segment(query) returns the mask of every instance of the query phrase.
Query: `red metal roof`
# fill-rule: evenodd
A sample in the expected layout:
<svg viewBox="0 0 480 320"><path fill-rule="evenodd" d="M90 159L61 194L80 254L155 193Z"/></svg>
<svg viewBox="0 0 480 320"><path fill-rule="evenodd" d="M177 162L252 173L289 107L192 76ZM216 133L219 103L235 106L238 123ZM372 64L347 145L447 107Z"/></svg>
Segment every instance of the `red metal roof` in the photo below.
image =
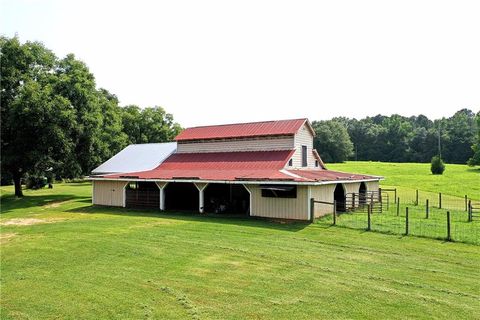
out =
<svg viewBox="0 0 480 320"><path fill-rule="evenodd" d="M174 153L155 169L147 171L117 174L104 176L104 178L119 179L141 179L180 180L240 181L244 180L273 181L314 182L328 181L378 179L378 177L318 169L313 170L285 170L285 166L295 150L285 151L230 152L214 153Z"/></svg>
<svg viewBox="0 0 480 320"><path fill-rule="evenodd" d="M141 172L127 173L105 176L109 178L126 178L151 179L188 179L229 181L245 179L250 180L294 180L294 178L281 172L287 162L293 154L295 150L288 150L284 151L233 152L211 153L179 153L173 154L155 169Z"/></svg>
<svg viewBox="0 0 480 320"><path fill-rule="evenodd" d="M188 128L182 131L175 139L177 141L193 140L214 139L241 137L268 136L277 135L291 135L297 132L308 119L302 119L286 120L259 122L234 124L207 126Z"/></svg>

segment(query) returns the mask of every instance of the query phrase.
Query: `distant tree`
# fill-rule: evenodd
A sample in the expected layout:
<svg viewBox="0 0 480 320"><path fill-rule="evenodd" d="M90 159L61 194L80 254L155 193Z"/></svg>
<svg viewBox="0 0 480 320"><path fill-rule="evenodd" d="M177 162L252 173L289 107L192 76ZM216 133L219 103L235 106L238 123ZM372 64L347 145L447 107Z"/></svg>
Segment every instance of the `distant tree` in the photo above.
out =
<svg viewBox="0 0 480 320"><path fill-rule="evenodd" d="M342 162L348 159L353 153L353 144L350 139L348 132L344 124L340 123L341 122L330 120L332 121L314 121L312 125L316 133L316 136L314 140L314 147L319 153L325 162Z"/></svg>
<svg viewBox="0 0 480 320"><path fill-rule="evenodd" d="M439 175L443 174L443 173L445 169L445 165L439 156L433 156L431 162L431 170L432 174Z"/></svg>
<svg viewBox="0 0 480 320"><path fill-rule="evenodd" d="M161 107L152 107L141 109L137 106L131 105L123 108L122 115L123 131L128 137L128 141L135 144L142 143L154 143L172 141L181 130L181 126L174 121L172 115L168 113Z"/></svg>
<svg viewBox="0 0 480 320"><path fill-rule="evenodd" d="M477 128L477 134L476 141L472 146L473 155L468 161L468 165L472 166L479 165L480 165L480 112L478 112L476 116Z"/></svg>

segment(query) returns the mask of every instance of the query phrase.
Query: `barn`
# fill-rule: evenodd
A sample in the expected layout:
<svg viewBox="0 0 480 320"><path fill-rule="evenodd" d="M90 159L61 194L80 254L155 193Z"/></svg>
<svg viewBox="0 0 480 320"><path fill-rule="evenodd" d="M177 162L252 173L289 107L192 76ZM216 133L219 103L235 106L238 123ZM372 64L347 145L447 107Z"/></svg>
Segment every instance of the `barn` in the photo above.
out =
<svg viewBox="0 0 480 320"><path fill-rule="evenodd" d="M190 211L239 214L247 216L285 219L308 220L333 212L332 204L336 203L336 211L346 211L364 203L369 195L378 194L380 177L328 170L313 145L314 131L308 119L298 119L208 126L187 128L178 135L173 143L130 146L92 172L93 189L92 204L136 208L151 208L170 211ZM311 208L311 198L321 202Z"/></svg>

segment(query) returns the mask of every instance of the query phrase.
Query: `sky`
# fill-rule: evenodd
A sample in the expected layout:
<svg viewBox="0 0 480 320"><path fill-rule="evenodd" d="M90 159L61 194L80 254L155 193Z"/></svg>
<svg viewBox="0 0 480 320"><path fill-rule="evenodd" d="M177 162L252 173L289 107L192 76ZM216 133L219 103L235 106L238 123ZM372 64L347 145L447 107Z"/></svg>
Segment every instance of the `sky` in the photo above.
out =
<svg viewBox="0 0 480 320"><path fill-rule="evenodd" d="M401 1L342 0L330 1L265 1L261 0L223 1L142 1L80 1L0 0L0 34L11 37L17 33L21 41L41 41L59 57L72 53L87 64L96 77L97 85L117 95L122 105L163 106L184 127L201 125L307 117L311 120L325 120L337 116L361 118L378 114L425 115L431 118L450 116L460 108L470 108L476 112L480 110L480 1L405 0Z"/></svg>

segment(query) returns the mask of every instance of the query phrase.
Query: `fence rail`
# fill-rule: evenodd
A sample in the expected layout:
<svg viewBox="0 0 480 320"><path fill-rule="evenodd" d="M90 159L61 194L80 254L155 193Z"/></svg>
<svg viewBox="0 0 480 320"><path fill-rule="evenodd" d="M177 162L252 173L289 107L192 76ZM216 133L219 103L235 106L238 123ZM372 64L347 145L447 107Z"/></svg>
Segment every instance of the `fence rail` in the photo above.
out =
<svg viewBox="0 0 480 320"><path fill-rule="evenodd" d="M411 192L391 188L379 190L377 194L371 193L367 201L362 204L360 193L346 195L345 202L345 212L334 212L318 219L318 223L330 223L342 227L402 235L409 235L476 244L480 246L480 201L471 199L467 197L456 197L439 193L425 192L418 190ZM312 199L311 209L313 213L315 203L326 203ZM327 202L337 209L336 204Z"/></svg>

